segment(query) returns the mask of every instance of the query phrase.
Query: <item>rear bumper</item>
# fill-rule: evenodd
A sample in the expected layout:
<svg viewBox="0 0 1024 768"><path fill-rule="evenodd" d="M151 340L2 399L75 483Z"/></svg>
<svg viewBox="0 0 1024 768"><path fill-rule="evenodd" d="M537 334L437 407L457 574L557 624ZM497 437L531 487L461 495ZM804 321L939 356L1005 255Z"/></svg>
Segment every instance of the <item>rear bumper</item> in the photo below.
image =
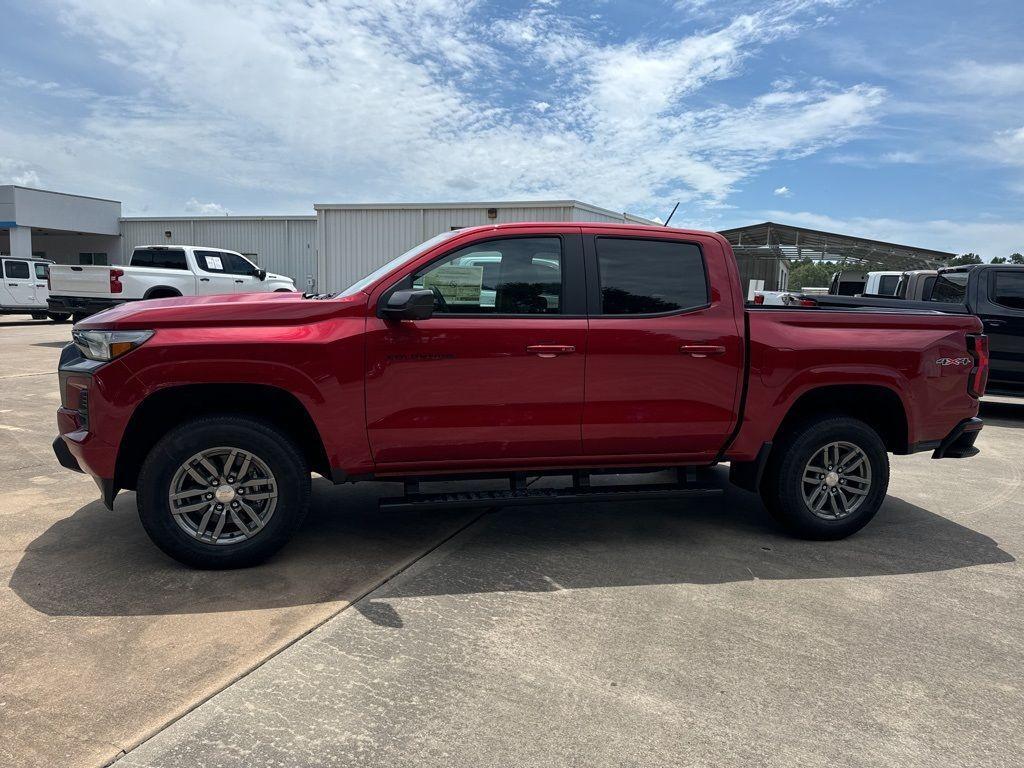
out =
<svg viewBox="0 0 1024 768"><path fill-rule="evenodd" d="M980 450L973 445L984 425L983 420L977 417L973 417L962 421L945 437L935 449L932 455L934 459L947 458L966 458L976 455Z"/></svg>
<svg viewBox="0 0 1024 768"><path fill-rule="evenodd" d="M48 312L56 314L70 314L91 315L126 302L128 300L111 298L50 295L47 302Z"/></svg>

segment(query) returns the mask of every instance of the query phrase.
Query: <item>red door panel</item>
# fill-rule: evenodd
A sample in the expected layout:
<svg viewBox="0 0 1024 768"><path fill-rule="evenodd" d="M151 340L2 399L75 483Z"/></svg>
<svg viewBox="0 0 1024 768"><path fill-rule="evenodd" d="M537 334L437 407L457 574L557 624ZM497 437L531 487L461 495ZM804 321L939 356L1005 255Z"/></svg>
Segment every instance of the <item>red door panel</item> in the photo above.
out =
<svg viewBox="0 0 1024 768"><path fill-rule="evenodd" d="M674 266L690 262L674 262L664 271L644 266L645 255L621 244L622 231L593 229L596 239L586 239L588 255L587 266L592 308L589 327L583 431L584 452L589 455L659 455L711 459L720 449L735 425L743 372L742 303L737 294L734 259L715 238L669 233L660 239L648 233L639 239L673 240L688 244L693 259L693 244L699 246L708 287L693 304L706 299L708 305L687 311L640 314L601 314L616 304L622 312L645 308L641 298L645 281L654 286L648 305L659 306L663 299L671 299L673 292L658 282L691 279L702 272L699 254L694 268ZM609 237L609 250L601 252L603 236Z"/></svg>
<svg viewBox="0 0 1024 768"><path fill-rule="evenodd" d="M377 465L401 463L428 465L446 461L479 462L580 455L581 427L587 324L585 319L537 318L449 318L436 314L426 321L390 323L372 317L368 319L367 345L366 412L370 447Z"/></svg>

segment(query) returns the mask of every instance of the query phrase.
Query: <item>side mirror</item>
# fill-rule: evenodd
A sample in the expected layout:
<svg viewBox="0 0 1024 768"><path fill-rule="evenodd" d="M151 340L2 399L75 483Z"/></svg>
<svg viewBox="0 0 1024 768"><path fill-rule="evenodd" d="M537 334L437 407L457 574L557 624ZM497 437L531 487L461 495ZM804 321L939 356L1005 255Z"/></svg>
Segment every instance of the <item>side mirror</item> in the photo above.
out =
<svg viewBox="0 0 1024 768"><path fill-rule="evenodd" d="M265 281L267 274L266 270L262 269L258 269L256 273L257 278L261 281Z"/></svg>
<svg viewBox="0 0 1024 768"><path fill-rule="evenodd" d="M434 306L434 295L431 289L405 289L398 290L391 294L385 305L380 308L379 315L384 319L397 321L406 320L423 320L432 317Z"/></svg>

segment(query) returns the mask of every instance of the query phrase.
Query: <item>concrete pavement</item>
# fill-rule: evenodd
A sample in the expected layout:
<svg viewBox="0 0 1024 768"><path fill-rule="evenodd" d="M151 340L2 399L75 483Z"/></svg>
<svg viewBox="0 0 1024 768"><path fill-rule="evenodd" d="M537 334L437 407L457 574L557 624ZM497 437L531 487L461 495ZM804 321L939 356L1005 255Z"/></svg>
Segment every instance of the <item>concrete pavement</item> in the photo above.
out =
<svg viewBox="0 0 1024 768"><path fill-rule="evenodd" d="M161 554L146 538L135 511L133 494L120 495L113 513L103 508L92 480L60 468L50 449L59 399L55 371L60 349L69 339L70 325L3 320L0 330L0 570L0 765L99 766L110 762L341 609L473 518L474 513L378 514L375 504L379 487L335 487L322 480L314 482L313 503L307 523L290 547L265 565L250 570L214 573L188 570Z"/></svg>
<svg viewBox="0 0 1024 768"><path fill-rule="evenodd" d="M1024 611L1024 495L1024 406L991 405L979 456L969 461L932 461L928 456L894 457L890 496L876 520L859 534L843 542L802 542L783 537L769 524L754 497L733 489L720 501L508 509L492 513L124 758L118 768L190 766L697 766L1004 766L1024 763Z"/></svg>

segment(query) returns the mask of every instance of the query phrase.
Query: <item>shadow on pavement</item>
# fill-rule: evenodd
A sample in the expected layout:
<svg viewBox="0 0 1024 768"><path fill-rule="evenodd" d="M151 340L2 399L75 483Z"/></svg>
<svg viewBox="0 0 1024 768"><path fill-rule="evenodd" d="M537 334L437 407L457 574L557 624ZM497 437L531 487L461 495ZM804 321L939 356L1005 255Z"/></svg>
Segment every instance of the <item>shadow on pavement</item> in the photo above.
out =
<svg viewBox="0 0 1024 768"><path fill-rule="evenodd" d="M1014 561L992 538L900 499L889 496L877 518L859 534L838 543L793 540L775 528L754 495L730 488L723 497L685 502L642 502L507 508L489 513L470 536L459 539L456 550L418 574L394 581L355 608L370 620L385 626L402 627L402 618L386 598L509 591L544 592L581 588L688 583L719 584L739 581L838 578L923 573ZM49 615L127 615L182 614L281 607L357 597L350 587L367 580L359 575L380 573L400 548L411 557L434 546L450 530L479 512L380 513L375 505L380 486L333 487L320 480L314 484L314 504L303 530L282 553L265 565L247 570L212 572L188 570L163 556L147 539L136 517L133 496L125 494L112 514L96 501L54 525L31 544L11 577L11 587L27 604Z"/></svg>
<svg viewBox="0 0 1024 768"><path fill-rule="evenodd" d="M376 484L336 487L321 479L313 482L313 503L303 528L283 551L259 567L230 571L202 571L188 569L164 555L149 541L137 516L134 493L121 493L112 513L97 500L51 526L29 545L10 578L10 587L27 605L50 616L94 616L192 614L299 606L357 597L392 571L396 563L413 557L432 547L465 520L476 516L465 511L433 513L380 513L376 502L383 489L394 495L394 488Z"/></svg>
<svg viewBox="0 0 1024 768"><path fill-rule="evenodd" d="M992 401L981 401L979 414L986 423L996 426L1017 427L1024 425L1024 397L1018 402Z"/></svg>
<svg viewBox="0 0 1024 768"><path fill-rule="evenodd" d="M979 565L1015 562L990 537L890 495L875 520L852 538L835 542L810 542L791 538L773 527L756 496L730 488L723 498L689 502L681 506L666 502L563 507L506 509L490 514L478 532L447 559L418 574L398 579L356 606L368 618L387 616L392 627L401 623L378 605L386 599L441 594L465 594L505 591L547 592L579 588L671 584L718 584L757 580L825 579L937 572Z"/></svg>

